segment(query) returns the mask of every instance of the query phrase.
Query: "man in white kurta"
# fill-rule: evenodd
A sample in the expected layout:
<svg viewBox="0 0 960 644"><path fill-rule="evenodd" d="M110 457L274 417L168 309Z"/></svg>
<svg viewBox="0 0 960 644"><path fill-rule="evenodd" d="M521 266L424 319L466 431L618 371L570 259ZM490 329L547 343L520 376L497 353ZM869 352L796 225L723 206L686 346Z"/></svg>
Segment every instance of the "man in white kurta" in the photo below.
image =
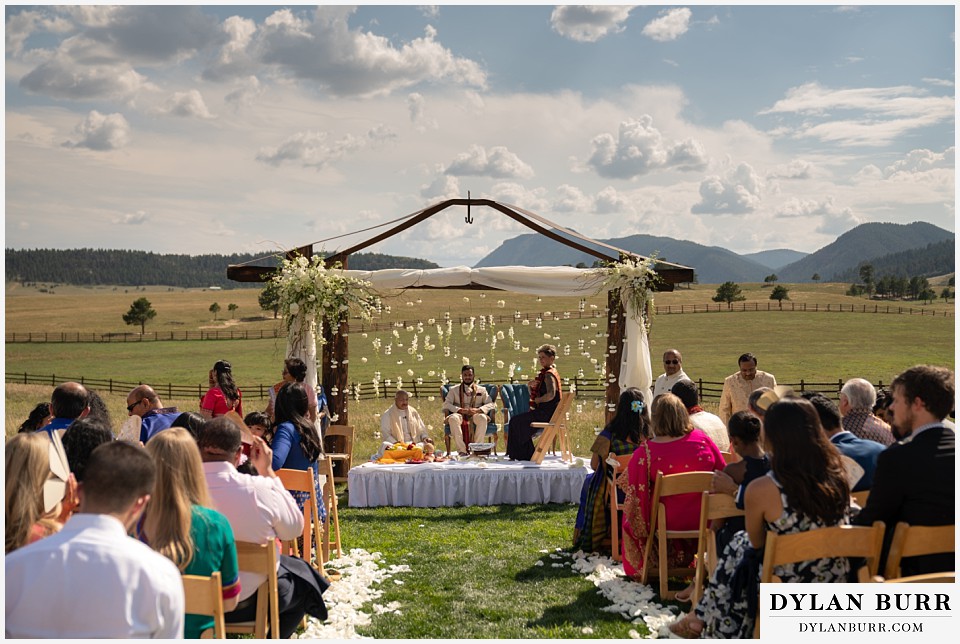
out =
<svg viewBox="0 0 960 644"><path fill-rule="evenodd" d="M682 365L682 357L679 351L675 349L668 349L663 355L664 373L659 376L655 382L653 394L654 399L658 396L671 391L674 384L681 381L692 381L683 370Z"/></svg>
<svg viewBox="0 0 960 644"><path fill-rule="evenodd" d="M381 436L383 441L377 454L377 458L382 457L384 452L396 443L416 444L420 447L425 443L434 443L429 437L426 426L416 409L409 405L410 394L403 390L398 390L395 395L395 403L381 415Z"/></svg>
<svg viewBox="0 0 960 644"><path fill-rule="evenodd" d="M495 408L495 403L490 397L485 387L474 382L474 370L472 366L466 365L461 368L461 382L458 386L450 388L442 406L442 411L447 414L445 422L449 429L457 450L462 455L467 453L466 440L478 443L484 441L489 420L488 413Z"/></svg>
<svg viewBox="0 0 960 644"><path fill-rule="evenodd" d="M748 400L751 393L762 387L775 388L777 383L773 375L757 369L757 359L752 353L745 353L738 358L739 371L725 378L723 386L719 408L719 415L724 424L728 423L731 416L738 411L749 410Z"/></svg>
<svg viewBox="0 0 960 644"><path fill-rule="evenodd" d="M60 532L7 554L5 558L5 634L6 638L85 639L183 638L185 600L180 571L171 561L127 534L143 512L155 481L155 465L145 450L128 442L118 441L103 445L94 450L86 467L78 512L69 519Z"/></svg>

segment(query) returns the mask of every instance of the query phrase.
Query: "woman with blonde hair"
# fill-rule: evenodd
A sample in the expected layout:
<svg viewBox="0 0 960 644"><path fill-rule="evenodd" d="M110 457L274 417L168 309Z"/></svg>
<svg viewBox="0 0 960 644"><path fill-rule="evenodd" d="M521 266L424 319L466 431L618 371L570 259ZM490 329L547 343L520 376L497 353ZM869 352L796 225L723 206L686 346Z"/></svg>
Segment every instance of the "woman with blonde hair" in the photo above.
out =
<svg viewBox="0 0 960 644"><path fill-rule="evenodd" d="M627 469L628 481L624 508L622 550L624 570L628 576L639 576L642 572L643 553L647 540L651 535L652 494L658 472L662 472L666 475L694 471L706 471L723 470L725 463L716 444L702 431L692 426L686 407L676 395L669 393L657 397L653 402L652 415L653 438L643 442L633 455ZM697 494L670 496L663 500L666 512L666 522L670 530L696 530L699 525L701 497ZM696 538L691 543L681 540L670 540L671 551L667 554L669 567L681 567L690 563L696 548Z"/></svg>
<svg viewBox="0 0 960 644"><path fill-rule="evenodd" d="M45 432L35 433L19 433L8 440L5 447L5 554L59 531L76 506L76 480L69 472L65 456L61 450L51 449L53 444ZM48 481L56 488L45 495L44 488ZM51 478L54 467L58 472ZM53 458L60 462L53 463Z"/></svg>
<svg viewBox="0 0 960 644"><path fill-rule="evenodd" d="M156 434L144 447L157 464L157 476L154 490L143 516L136 529L138 538L175 563L183 574L204 575L219 571L221 575L224 610L229 611L235 607L240 590L238 563L233 533L229 523L223 515L210 508L211 503L197 443L186 429L175 427ZM204 630L213 627L212 617L188 614L185 623L184 638L199 638Z"/></svg>

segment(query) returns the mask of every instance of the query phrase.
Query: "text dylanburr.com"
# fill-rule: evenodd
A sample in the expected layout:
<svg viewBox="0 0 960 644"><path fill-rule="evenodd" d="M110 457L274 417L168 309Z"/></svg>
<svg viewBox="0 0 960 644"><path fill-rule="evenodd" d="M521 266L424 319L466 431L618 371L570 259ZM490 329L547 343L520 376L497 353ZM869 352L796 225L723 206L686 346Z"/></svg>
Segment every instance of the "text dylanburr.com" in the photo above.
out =
<svg viewBox="0 0 960 644"><path fill-rule="evenodd" d="M827 639L865 641L879 639L920 641L922 637L928 642L953 641L960 626L954 618L960 597L955 584L936 583L896 584L871 583L855 584L812 584L761 584L760 621L761 639L765 641L793 642L803 637L818 642Z"/></svg>

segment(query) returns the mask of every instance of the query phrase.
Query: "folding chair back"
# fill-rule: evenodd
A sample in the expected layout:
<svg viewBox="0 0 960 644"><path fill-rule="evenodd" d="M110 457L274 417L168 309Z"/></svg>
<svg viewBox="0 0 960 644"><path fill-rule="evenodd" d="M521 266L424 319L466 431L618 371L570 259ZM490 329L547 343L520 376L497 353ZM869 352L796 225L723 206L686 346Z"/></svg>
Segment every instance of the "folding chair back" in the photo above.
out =
<svg viewBox="0 0 960 644"><path fill-rule="evenodd" d="M620 538L621 523L620 514L624 506L619 501L617 493L619 489L617 481L621 474L625 473L632 455L622 455L609 454L608 461L605 465L607 480L607 491L609 500L610 527L612 555L614 562L621 562ZM616 459L616 468L609 463L610 459Z"/></svg>
<svg viewBox="0 0 960 644"><path fill-rule="evenodd" d="M569 444L568 422L566 417L575 395L573 392L565 393L560 392L561 399L553 413L549 422L537 422L531 423L531 427L543 429L537 441L531 462L541 464L547 450L552 444L555 438L559 438L561 453L561 459L566 462L572 462L573 459Z"/></svg>
<svg viewBox="0 0 960 644"><path fill-rule="evenodd" d="M326 511L323 527L324 539L322 543L322 559L324 564L330 560L331 544L335 549L338 557L342 556L341 538L338 514L338 501L332 473L333 469L333 459L330 454L324 459L320 461L321 474L326 474L326 481L322 489L323 501Z"/></svg>
<svg viewBox="0 0 960 644"><path fill-rule="evenodd" d="M271 638L279 638L279 604L277 578L278 560L275 541L271 539L262 544L237 541L236 545L238 560L238 567L241 572L247 572L266 576L266 580L261 585L257 591L257 608L255 622L230 623L225 625L225 633L244 634L251 634L257 639L265 639L268 633Z"/></svg>
<svg viewBox="0 0 960 644"><path fill-rule="evenodd" d="M303 551L301 556L296 538L283 544L287 547L294 556L299 556L319 570L322 570L322 557L320 553L321 539L321 524L319 516L313 467L305 471L290 469L280 469L276 473L286 490L310 494L303 506L304 525L302 535Z"/></svg>
<svg viewBox="0 0 960 644"><path fill-rule="evenodd" d="M701 595L706 580L715 570L718 560L716 533L712 525L713 521L735 517L744 516L744 511L736 506L734 497L726 494L703 491L701 498L701 508L695 574L695 586L691 598L691 602L696 605Z"/></svg>
<svg viewBox="0 0 960 644"><path fill-rule="evenodd" d="M698 539L700 530L670 530L666 521L666 510L663 500L671 496L695 493L700 494L710 490L713 476L713 472L687 472L668 475L658 471L651 503L650 534L645 546L641 582L646 584L651 571L652 548L655 540L658 546L658 560L657 573L660 583L660 599L665 600L673 598L676 593L668 590L668 577L673 576L693 576L693 571L689 567L679 568L669 568L667 560L667 545L669 539Z"/></svg>
<svg viewBox="0 0 960 644"><path fill-rule="evenodd" d="M863 490L865 491L853 492L852 491L851 496L854 501L856 501L857 505L861 508L865 507L868 498L871 490Z"/></svg>
<svg viewBox="0 0 960 644"><path fill-rule="evenodd" d="M190 575L182 575L185 598L185 613L213 617L213 638L222 640L226 637L222 596L221 572L217 571L208 576ZM209 634L209 628L203 632Z"/></svg>
<svg viewBox="0 0 960 644"><path fill-rule="evenodd" d="M941 526L912 526L905 522L900 522L896 524L883 576L889 579L901 577L901 560L905 557L910 557L944 553L953 553L955 549L955 528L954 524ZM945 570L935 572L949 572Z"/></svg>
<svg viewBox="0 0 960 644"><path fill-rule="evenodd" d="M882 545L884 529L884 522L877 521L871 527L863 526L838 526L814 529L808 531L782 535L771 531L767 532L761 578L761 583L780 582L773 572L775 567L787 564L826 558L847 557L861 557L866 559L866 577L860 572L860 581L869 581L877 572Z"/></svg>
<svg viewBox="0 0 960 644"><path fill-rule="evenodd" d="M355 436L354 426L342 425L332 425L327 428L323 441L325 453L334 457L333 469L335 482L348 482L348 473L352 466L352 453Z"/></svg>

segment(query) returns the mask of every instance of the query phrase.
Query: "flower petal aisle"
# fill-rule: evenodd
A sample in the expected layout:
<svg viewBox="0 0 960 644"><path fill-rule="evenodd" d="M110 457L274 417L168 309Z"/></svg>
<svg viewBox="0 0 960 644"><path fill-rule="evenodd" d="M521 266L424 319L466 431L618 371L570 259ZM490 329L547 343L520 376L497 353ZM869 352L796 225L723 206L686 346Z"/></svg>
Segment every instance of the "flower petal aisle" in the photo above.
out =
<svg viewBox="0 0 960 644"><path fill-rule="evenodd" d="M384 607L375 602L384 592L374 587L387 581L396 574L411 571L408 565L392 565L383 567L382 555L378 552L371 553L361 549L352 549L348 554L327 563L328 568L336 569L342 576L340 580L332 583L323 596L328 612L328 619L323 622L312 617L307 617L307 626L299 639L372 639L357 634L356 627L368 625L371 621L371 613L361 612L361 607L368 602L374 602L368 610L375 613L394 612L400 615L399 602L392 602ZM402 584L402 580L394 579L394 584Z"/></svg>
<svg viewBox="0 0 960 644"><path fill-rule="evenodd" d="M677 619L677 614L668 607L663 606L655 601L656 594L651 586L628 580L624 575L622 564L613 563L612 558L594 553L586 554L581 551L571 554L572 560L571 569L575 572L585 575L587 580L593 582L602 596L611 602L610 606L602 609L606 612L617 613L632 623L645 623L653 638L670 638L674 635L668 630L668 625ZM629 633L631 638L638 639L641 635L632 629Z"/></svg>

